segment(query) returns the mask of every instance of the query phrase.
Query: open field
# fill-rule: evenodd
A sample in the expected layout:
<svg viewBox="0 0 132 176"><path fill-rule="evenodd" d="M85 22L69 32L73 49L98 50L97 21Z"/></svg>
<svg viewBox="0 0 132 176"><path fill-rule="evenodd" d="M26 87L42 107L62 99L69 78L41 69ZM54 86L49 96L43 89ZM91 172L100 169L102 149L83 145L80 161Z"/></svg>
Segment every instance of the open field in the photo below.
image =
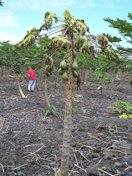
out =
<svg viewBox="0 0 132 176"><path fill-rule="evenodd" d="M0 176L53 176L55 170L60 164L63 129L64 94L65 82L53 75L50 79L48 86L49 92L51 95L50 100L51 104L55 105L59 114L59 117L50 116L44 119L44 114L46 107L44 99L44 87L43 78L39 79L38 89L28 94L27 98L22 99L17 89L17 84L13 77L4 77L0 79ZM74 84L73 97L73 125L72 134L71 153L69 167L70 168L69 173L70 176L99 176L132 176L132 119L120 120L117 114L111 114L109 107L115 100L124 100L132 102L132 89L127 80L123 79L105 86L102 96L97 89L99 85L89 78L87 78L86 84L81 84L81 90L77 91ZM23 89L26 95L26 81L21 83Z"/></svg>

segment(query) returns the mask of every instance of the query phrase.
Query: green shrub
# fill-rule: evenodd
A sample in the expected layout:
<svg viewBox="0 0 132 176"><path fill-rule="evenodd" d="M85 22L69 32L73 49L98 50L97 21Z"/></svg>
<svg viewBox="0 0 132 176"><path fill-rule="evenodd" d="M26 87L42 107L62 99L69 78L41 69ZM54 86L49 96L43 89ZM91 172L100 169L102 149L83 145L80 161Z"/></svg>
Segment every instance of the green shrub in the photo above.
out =
<svg viewBox="0 0 132 176"><path fill-rule="evenodd" d="M117 113L119 113L119 117L122 119L123 117L123 119L130 118L132 117L132 103L122 100L118 100L115 102L109 107L112 111L112 112Z"/></svg>

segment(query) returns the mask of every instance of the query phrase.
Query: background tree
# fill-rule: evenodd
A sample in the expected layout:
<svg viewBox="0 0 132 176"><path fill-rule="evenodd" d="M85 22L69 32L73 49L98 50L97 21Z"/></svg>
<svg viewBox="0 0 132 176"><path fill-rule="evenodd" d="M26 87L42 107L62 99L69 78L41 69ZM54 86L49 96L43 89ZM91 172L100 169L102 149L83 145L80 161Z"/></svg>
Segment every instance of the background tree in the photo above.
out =
<svg viewBox="0 0 132 176"><path fill-rule="evenodd" d="M3 3L5 3L0 0L0 6L4 6L3 5Z"/></svg>
<svg viewBox="0 0 132 176"><path fill-rule="evenodd" d="M21 57L22 57L22 52L17 48L13 45L8 42L2 42L0 45L0 62L1 68L3 68L2 70L5 68L6 68L6 70L10 71L10 69L15 72L18 88L18 89L22 97L24 98L27 96L25 96L21 86L20 83L20 79L23 74L23 68L22 68L24 65L23 61ZM9 72L7 75L9 76ZM3 77L4 75L4 73L3 73ZM2 72L5 72L3 71Z"/></svg>
<svg viewBox="0 0 132 176"><path fill-rule="evenodd" d="M109 23L109 27L111 27L117 29L120 35L124 38L126 42L130 44L131 47L132 41L132 22L131 24L132 17L132 13L128 13L128 20L124 20L122 19L116 18L116 20L114 20L110 18L104 18L104 22L105 21ZM130 47L119 47L117 48L123 51L123 53L127 53L127 54L132 52L132 48ZM109 36L111 35L107 35L108 39L112 42L118 42L123 40L121 38L113 37Z"/></svg>
<svg viewBox="0 0 132 176"><path fill-rule="evenodd" d="M22 87L20 86L20 82L22 79L23 81L26 75L27 69L27 68L33 66L31 65L35 65L36 70L45 69L41 67L42 63L43 61L44 63L44 57L47 57L47 41L43 42L44 43L43 45L44 49L39 43L39 46L38 46L34 44L25 48L26 47L20 48L11 44L7 41L8 42L1 42L0 45L0 61L1 75L4 76L5 74L5 70L7 72L7 71L10 72L5 75L9 75L13 71L15 74L15 78L16 76L17 80L19 91L22 97L25 97L24 92L22 89ZM6 78L7 77L3 78L6 79Z"/></svg>
<svg viewBox="0 0 132 176"><path fill-rule="evenodd" d="M122 37L129 45L131 47L127 47L119 46L117 44L117 50L119 51L117 51L120 55L121 60L120 58L121 64L120 63L120 67L121 65L120 70L124 72L124 71L129 73L130 75L131 73L130 84L132 83L132 60L128 58L130 57L131 58L132 49L131 45L132 47L132 22L131 24L132 17L132 13L128 13L128 20L124 20L122 19L116 18L116 20L111 19L109 18L105 18L104 21L108 22L110 27L117 29L119 32L119 33ZM122 41L122 39L121 38L113 37L112 38L109 34L105 35L108 37L109 41L113 43L116 42Z"/></svg>

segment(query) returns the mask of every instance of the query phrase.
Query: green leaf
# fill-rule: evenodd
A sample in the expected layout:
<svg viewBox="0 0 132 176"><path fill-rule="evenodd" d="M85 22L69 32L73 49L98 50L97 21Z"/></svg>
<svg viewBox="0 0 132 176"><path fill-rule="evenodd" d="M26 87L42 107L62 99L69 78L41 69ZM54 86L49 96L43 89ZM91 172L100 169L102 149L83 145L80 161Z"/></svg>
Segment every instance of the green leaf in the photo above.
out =
<svg viewBox="0 0 132 176"><path fill-rule="evenodd" d="M113 43L122 41L121 38L115 37L117 36L112 37L112 36L108 34L103 34L108 38L109 42L112 42Z"/></svg>
<svg viewBox="0 0 132 176"><path fill-rule="evenodd" d="M68 10L65 10L64 14L64 18L65 22L69 24L70 23L71 23L74 18Z"/></svg>
<svg viewBox="0 0 132 176"><path fill-rule="evenodd" d="M120 114L125 113L130 114L128 113L132 114L132 103L125 101L121 100L117 100L117 101L113 103L110 107L110 109L114 112L118 112Z"/></svg>
<svg viewBox="0 0 132 176"><path fill-rule="evenodd" d="M132 13L128 13L128 16L131 21L132 19Z"/></svg>

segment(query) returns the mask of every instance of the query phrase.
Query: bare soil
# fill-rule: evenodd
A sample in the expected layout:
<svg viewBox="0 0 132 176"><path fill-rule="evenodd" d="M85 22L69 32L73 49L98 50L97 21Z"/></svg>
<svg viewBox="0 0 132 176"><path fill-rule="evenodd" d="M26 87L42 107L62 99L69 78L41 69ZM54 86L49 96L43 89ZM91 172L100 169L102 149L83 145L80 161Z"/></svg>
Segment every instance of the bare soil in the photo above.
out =
<svg viewBox="0 0 132 176"><path fill-rule="evenodd" d="M49 78L48 89L50 96L50 102L55 106L59 116L52 116L44 117L46 106L44 98L44 82L43 78L38 78L38 90L36 86L35 92L26 93L27 88L26 81L20 83L26 95L28 95L27 98L21 98L19 91L18 91L16 79L10 76L0 78L0 176L54 176L55 171L60 165L63 130L64 102L64 96L65 82L61 81L61 78L53 75ZM122 79L103 87L104 88L102 96L97 88L99 84L94 82L93 78L87 78L86 84L81 84L81 90L77 92L75 84L73 90L73 123L70 160L69 165L69 176L132 176L132 119L128 119L120 120L117 114L113 114L108 107L117 100L124 100L132 102L132 89L127 79Z"/></svg>

